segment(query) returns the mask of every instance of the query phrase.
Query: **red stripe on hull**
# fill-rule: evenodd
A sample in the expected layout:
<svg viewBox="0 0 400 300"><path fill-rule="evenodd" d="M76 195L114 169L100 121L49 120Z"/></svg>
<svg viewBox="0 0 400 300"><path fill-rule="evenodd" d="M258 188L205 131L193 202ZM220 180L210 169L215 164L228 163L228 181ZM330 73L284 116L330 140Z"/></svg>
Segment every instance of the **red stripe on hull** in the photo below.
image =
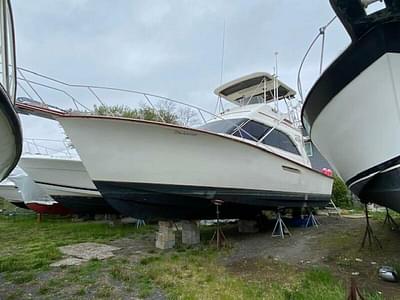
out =
<svg viewBox="0 0 400 300"><path fill-rule="evenodd" d="M72 213L71 211L60 204L58 203L53 204L49 205L36 203L30 203L26 205L32 210L38 213L45 214L63 215L67 215Z"/></svg>

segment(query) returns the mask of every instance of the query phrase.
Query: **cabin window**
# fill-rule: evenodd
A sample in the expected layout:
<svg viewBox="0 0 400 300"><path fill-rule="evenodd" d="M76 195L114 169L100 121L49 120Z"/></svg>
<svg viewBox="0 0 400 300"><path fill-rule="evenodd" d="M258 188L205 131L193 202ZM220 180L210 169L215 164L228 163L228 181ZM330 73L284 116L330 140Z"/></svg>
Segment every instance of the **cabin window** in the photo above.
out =
<svg viewBox="0 0 400 300"><path fill-rule="evenodd" d="M268 135L262 142L263 143L267 145L282 149L282 150L295 154L300 155L300 154L296 146L289 137L284 133L276 129L271 132Z"/></svg>
<svg viewBox="0 0 400 300"><path fill-rule="evenodd" d="M229 119L216 121L205 124L197 128L199 129L213 132L218 133L223 133L230 134L232 133L246 121L246 119L245 118L242 118L238 119Z"/></svg>
<svg viewBox="0 0 400 300"><path fill-rule="evenodd" d="M313 156L313 152L312 143L310 142L305 142L305 149L307 156L311 157Z"/></svg>
<svg viewBox="0 0 400 300"><path fill-rule="evenodd" d="M234 133L235 136L242 137L250 140L254 140L255 137L256 141L258 141L261 137L265 135L266 133L270 128L270 127L254 121L250 121L246 123L239 129Z"/></svg>

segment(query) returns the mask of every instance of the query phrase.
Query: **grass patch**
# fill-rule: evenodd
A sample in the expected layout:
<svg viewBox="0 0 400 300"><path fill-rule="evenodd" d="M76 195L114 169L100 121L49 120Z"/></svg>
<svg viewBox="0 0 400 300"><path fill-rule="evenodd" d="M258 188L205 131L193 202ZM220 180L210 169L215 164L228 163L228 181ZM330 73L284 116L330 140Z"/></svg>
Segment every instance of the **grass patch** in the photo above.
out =
<svg viewBox="0 0 400 300"><path fill-rule="evenodd" d="M40 272L47 271L51 263L61 258L61 254L57 248L60 246L83 242L93 242L106 243L124 237L138 238L154 229L150 226L142 227L137 229L133 226L123 225L110 226L106 224L97 222L73 222L68 219L62 218L46 217L41 223L37 223L34 215L23 216L19 215L14 218L0 217L0 271L6 280L18 285L30 284ZM43 281L37 290L37 294L44 296L53 295L61 289L67 288L71 285L77 285L78 293L87 293L84 287L96 283L97 277L104 266L101 261L93 260L78 267L66 268L58 278ZM98 298L105 298L113 291L103 287L99 293ZM126 275L120 273L120 278ZM9 294L11 299L14 294Z"/></svg>
<svg viewBox="0 0 400 300"><path fill-rule="evenodd" d="M32 281L35 279L36 275L34 272L27 271L25 272L20 272L10 273L6 273L4 277L5 279L12 282L12 283L19 284L27 283Z"/></svg>
<svg viewBox="0 0 400 300"><path fill-rule="evenodd" d="M141 228L137 229L132 226L126 226L120 225L111 227L107 224L92 222L75 223L65 219L57 219L47 218L41 223L36 223L35 217L18 217L13 221L0 217L0 250L0 272L8 272L37 270L47 266L52 262L62 257L57 247L82 242L106 242L127 236L139 235L149 230L148 228Z"/></svg>
<svg viewBox="0 0 400 300"><path fill-rule="evenodd" d="M316 300L327 300L346 299L346 292L344 288L342 283L332 276L332 274L326 269L317 268L312 270L311 270L304 273L304 276L300 283L294 290L290 292L286 292L286 296L288 299L305 300L311 299Z"/></svg>
<svg viewBox="0 0 400 300"><path fill-rule="evenodd" d="M140 293L140 297L148 297L156 287L165 291L170 299L264 299L267 294L269 299L284 299L284 295L279 288L271 289L266 285L259 282L248 282L241 279L228 273L224 267L218 265L217 260L219 253L214 249L210 247L195 249L190 249L184 252L163 254L156 259L146 260L145 264L141 263L136 270L138 274L135 281Z"/></svg>

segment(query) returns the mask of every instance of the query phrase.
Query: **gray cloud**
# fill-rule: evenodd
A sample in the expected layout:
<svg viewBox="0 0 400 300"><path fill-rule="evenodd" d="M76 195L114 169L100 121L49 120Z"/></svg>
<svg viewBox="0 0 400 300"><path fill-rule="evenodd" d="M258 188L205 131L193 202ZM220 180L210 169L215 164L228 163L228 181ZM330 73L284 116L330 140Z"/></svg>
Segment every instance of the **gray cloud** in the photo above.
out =
<svg viewBox="0 0 400 300"><path fill-rule="evenodd" d="M223 25L226 21L225 56L223 79L227 81L251 72L260 71L273 72L275 50L279 52L279 63L280 79L295 87L297 73L300 61L319 28L334 15L327 1L315 0L302 1L298 0L206 1L177 0L171 1L158 0L140 1L118 0L114 1L98 0L44 0L30 1L14 0L13 4L16 24L18 64L72 83L85 83L123 87L152 92L187 101L209 109L214 109L216 97L211 93L220 83L221 48ZM325 57L326 64L333 60L350 41L337 20L328 30ZM23 118L26 136L59 136L49 129L55 126L30 118ZM317 47L312 53L303 71L303 85L308 89L318 75L319 55Z"/></svg>

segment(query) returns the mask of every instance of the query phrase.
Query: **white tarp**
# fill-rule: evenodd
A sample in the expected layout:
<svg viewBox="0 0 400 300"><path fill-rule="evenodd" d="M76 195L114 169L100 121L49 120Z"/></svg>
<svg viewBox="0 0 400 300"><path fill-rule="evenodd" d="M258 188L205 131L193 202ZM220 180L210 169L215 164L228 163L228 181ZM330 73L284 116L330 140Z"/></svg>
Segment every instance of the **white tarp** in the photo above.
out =
<svg viewBox="0 0 400 300"><path fill-rule="evenodd" d="M22 195L22 197L25 203L35 202L37 203L44 202L47 204L52 203L56 203L38 184L34 183L32 179L23 171L23 169L17 166L11 173L8 178L11 181L17 186Z"/></svg>

